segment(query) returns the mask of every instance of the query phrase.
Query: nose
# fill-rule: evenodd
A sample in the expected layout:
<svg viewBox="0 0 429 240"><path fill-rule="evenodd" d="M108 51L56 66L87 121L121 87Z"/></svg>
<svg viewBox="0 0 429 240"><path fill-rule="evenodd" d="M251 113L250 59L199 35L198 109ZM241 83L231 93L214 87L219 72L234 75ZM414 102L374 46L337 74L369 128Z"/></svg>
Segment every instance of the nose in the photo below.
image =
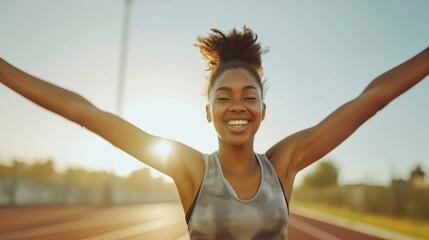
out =
<svg viewBox="0 0 429 240"><path fill-rule="evenodd" d="M246 107L244 105L242 101L238 100L237 100L233 102L229 109L230 111L235 112L242 112L246 111Z"/></svg>

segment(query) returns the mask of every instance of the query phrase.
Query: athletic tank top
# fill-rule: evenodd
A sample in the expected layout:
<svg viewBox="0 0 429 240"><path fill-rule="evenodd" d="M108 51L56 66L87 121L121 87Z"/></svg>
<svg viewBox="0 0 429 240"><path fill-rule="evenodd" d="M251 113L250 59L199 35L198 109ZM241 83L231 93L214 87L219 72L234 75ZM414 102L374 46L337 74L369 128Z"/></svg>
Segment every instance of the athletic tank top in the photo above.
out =
<svg viewBox="0 0 429 240"><path fill-rule="evenodd" d="M261 180L258 191L252 199L247 200L243 200L239 198L232 187L224 176L220 162L216 152L209 155L205 154L204 159L206 168L204 177L199 190L186 216L188 226L188 230L191 240L198 239L210 240L215 239L229 240L250 239L254 240L283 239L287 239L288 209L288 204L286 199L279 179L273 167L267 157L263 154L255 154L261 170Z"/></svg>

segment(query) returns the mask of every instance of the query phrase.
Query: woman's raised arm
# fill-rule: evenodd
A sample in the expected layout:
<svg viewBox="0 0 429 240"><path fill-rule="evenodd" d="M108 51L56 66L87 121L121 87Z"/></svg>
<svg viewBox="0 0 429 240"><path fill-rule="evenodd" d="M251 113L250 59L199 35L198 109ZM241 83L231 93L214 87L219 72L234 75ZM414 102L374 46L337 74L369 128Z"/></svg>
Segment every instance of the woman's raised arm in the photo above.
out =
<svg viewBox="0 0 429 240"><path fill-rule="evenodd" d="M296 133L284 139L267 151L267 156L276 164L281 168L284 173L289 172L296 173L324 156L336 147L347 138L361 125L394 99L415 85L429 74L429 48L427 48L420 53L409 60L392 69L381 75L371 82L359 96L341 106L315 126Z"/></svg>
<svg viewBox="0 0 429 240"><path fill-rule="evenodd" d="M42 107L58 114L80 125L97 134L124 151L146 164L172 177L175 181L189 175L188 170L203 164L201 153L185 145L175 141L169 140L171 148L171 154L164 158L156 154L154 150L156 146L162 138L151 135L143 131L132 124L117 116L101 110L96 107L83 97L75 93L52 84L32 76L14 67L0 58L0 82L21 95Z"/></svg>
<svg viewBox="0 0 429 240"><path fill-rule="evenodd" d="M84 105L96 107L79 95L75 93L59 87L32 76L16 68L1 58L0 59L0 82L24 97L44 108L60 115L72 121L76 122L76 110L78 105Z"/></svg>

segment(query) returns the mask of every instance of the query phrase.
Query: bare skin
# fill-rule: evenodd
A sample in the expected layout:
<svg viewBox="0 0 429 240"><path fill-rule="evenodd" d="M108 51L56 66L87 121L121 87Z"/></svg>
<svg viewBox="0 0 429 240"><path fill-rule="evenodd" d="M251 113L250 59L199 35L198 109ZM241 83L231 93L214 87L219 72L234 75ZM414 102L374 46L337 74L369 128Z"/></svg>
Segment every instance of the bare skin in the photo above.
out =
<svg viewBox="0 0 429 240"><path fill-rule="evenodd" d="M164 160L153 152L154 146L162 138L148 134L120 117L100 110L80 95L38 79L19 70L0 58L0 82L35 103L70 120L92 131L142 162L168 175L175 181L182 203L184 211L187 212L203 179L205 168L202 153L183 144L169 139L171 146L171 154ZM344 104L316 125L286 137L267 151L266 155L273 165L283 185L286 197L290 199L294 180L297 173L324 156L345 140L361 125L394 99L426 77L429 73L429 48L414 57L373 80L358 97ZM207 108L207 120L213 123L218 134L219 149L218 154L225 176L241 199L251 199L256 193L261 179L260 168L255 158L253 147L254 137L265 116L265 104L262 103L261 90L252 75L242 69L231 69L224 72L216 81L210 92L210 102ZM231 120L248 120L243 126L230 126L227 122Z"/></svg>

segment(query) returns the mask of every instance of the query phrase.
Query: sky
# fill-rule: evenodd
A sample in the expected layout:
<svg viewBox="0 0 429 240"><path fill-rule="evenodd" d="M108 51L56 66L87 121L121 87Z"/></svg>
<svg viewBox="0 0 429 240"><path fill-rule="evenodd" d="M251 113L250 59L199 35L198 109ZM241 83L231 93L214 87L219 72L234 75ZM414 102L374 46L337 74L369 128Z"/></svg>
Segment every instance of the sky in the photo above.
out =
<svg viewBox="0 0 429 240"><path fill-rule="evenodd" d="M263 66L268 89L266 95L267 114L255 139L255 151L262 153L285 137L316 124L338 107L358 96L373 79L417 54L429 45L429 0L404 1L390 0L369 1L348 1L336 0L322 1L200 1L134 0L132 4L122 117L148 133L180 141L204 153L211 153L217 149L217 138L214 127L205 120L206 64L194 44L198 35L207 35L212 27L225 31L245 25L257 33L261 44L271 50L263 56ZM103 110L116 113L118 77L124 0L67 1L63 0L1 0L0 5L0 57L28 73L81 95ZM429 81L427 78L396 99L364 124L349 138L324 158L333 162L339 170L339 183L344 184L366 183L387 185L392 177L407 179L411 171L418 165L429 174ZM10 165L16 159L30 163L53 159L58 172L70 167L83 167L93 171L106 170L124 176L146 165L116 149L103 139L83 128L34 104L0 84L0 164ZM298 174L296 184L300 182L304 175L314 170L314 164Z"/></svg>

